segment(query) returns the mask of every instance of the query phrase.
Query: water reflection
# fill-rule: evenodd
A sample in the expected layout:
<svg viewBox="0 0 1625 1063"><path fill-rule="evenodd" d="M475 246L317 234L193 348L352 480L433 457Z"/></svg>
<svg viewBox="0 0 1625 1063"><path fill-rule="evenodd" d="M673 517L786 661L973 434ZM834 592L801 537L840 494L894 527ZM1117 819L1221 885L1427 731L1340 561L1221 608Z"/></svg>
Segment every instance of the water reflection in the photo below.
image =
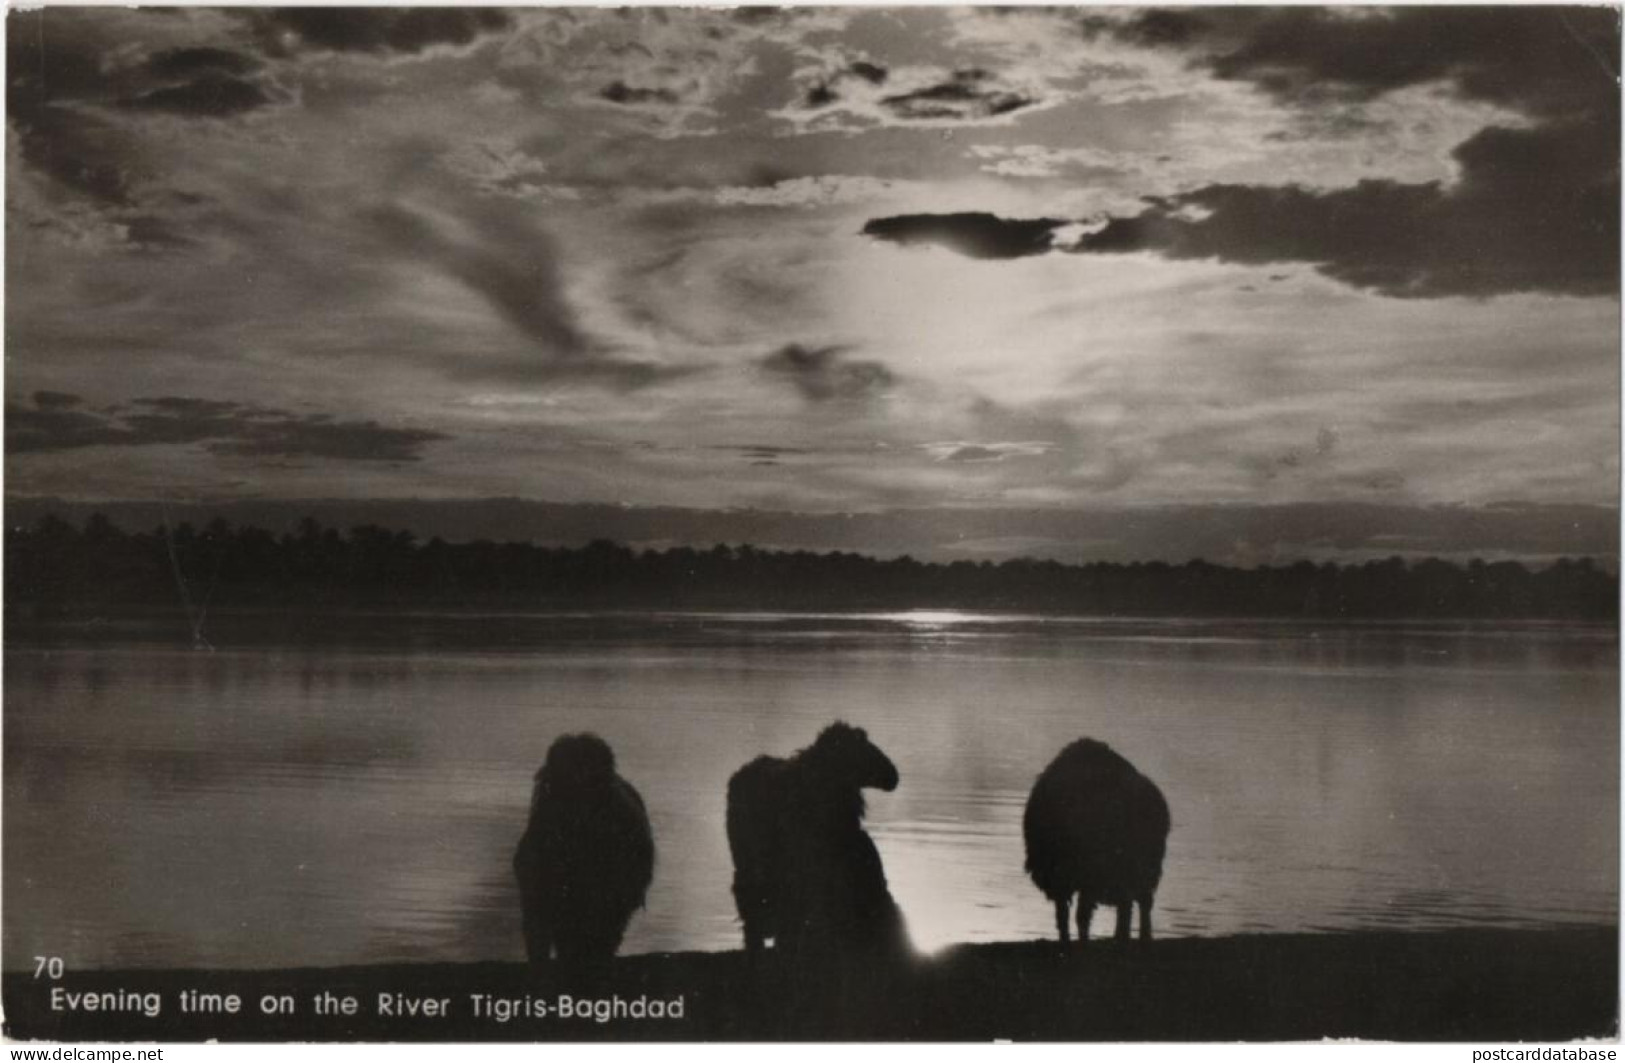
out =
<svg viewBox="0 0 1625 1063"><path fill-rule="evenodd" d="M268 965L521 957L509 858L525 819L530 776L558 732L598 730L649 803L659 850L655 887L627 937L627 951L737 947L722 810L726 777L758 752L790 753L837 715L863 724L901 768L897 792L871 795L868 821L919 946L1049 935L1049 907L1023 875L1019 821L1028 786L1062 744L1086 733L1111 743L1164 788L1175 816L1159 907L1164 935L1614 920L1617 892L1617 654L1610 630L1446 624L1330 628L1246 623L1092 621L932 612L875 617L785 615L335 618L320 630L268 633L240 617L221 626L246 648L203 655L140 640L6 650L4 945L16 957L48 947L75 965Z"/></svg>

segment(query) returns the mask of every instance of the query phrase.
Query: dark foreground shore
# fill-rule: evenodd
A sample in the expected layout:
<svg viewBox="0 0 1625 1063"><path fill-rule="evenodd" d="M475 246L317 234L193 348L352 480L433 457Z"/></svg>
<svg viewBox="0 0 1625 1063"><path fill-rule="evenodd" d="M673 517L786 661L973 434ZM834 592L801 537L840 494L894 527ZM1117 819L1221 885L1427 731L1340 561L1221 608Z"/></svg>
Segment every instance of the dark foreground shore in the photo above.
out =
<svg viewBox="0 0 1625 1063"><path fill-rule="evenodd" d="M690 1040L1298 1040L1332 1038L1468 1041L1558 1040L1618 1036L1618 934L1615 928L1259 936L1174 940L1121 949L1104 940L1064 956L1050 942L962 946L907 966L854 965L817 971L749 961L742 952L632 955L595 974L533 974L517 963L421 964L267 971L68 972L58 981L21 972L4 975L5 1033L12 1039L189 1041L210 1039L275 1041ZM239 996L238 1013L198 1014L196 1007L214 1002L186 992ZM263 997L279 998L291 1013L263 1015ZM121 1010L84 1011L88 992ZM354 998L353 1014L342 1014L345 997Z"/></svg>

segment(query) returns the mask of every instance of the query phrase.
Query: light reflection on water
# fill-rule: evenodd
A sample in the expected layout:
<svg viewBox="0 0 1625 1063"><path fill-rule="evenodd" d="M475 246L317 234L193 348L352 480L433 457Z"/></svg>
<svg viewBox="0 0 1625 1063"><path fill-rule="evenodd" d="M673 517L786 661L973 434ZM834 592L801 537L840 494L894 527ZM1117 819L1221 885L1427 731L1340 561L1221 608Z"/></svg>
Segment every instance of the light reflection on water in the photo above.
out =
<svg viewBox="0 0 1625 1063"><path fill-rule="evenodd" d="M728 615L371 618L293 640L224 630L212 655L131 638L95 646L9 647L6 654L4 943L8 956L61 955L72 965L251 966L520 957L518 922L507 861L524 821L530 776L556 733L592 728L607 738L652 811L660 854L654 887L626 942L627 951L737 947L722 816L727 775L758 752L789 753L837 715L864 725L902 770L897 792L870 795L870 824L919 947L1051 934L1048 906L1022 874L1020 813L1033 777L1064 743L1087 733L1110 742L1162 785L1175 815L1158 923L1163 935L1616 921L1618 855L1617 655L1611 630L1438 624L1321 628L1252 622L1062 620L934 612L880 617Z"/></svg>

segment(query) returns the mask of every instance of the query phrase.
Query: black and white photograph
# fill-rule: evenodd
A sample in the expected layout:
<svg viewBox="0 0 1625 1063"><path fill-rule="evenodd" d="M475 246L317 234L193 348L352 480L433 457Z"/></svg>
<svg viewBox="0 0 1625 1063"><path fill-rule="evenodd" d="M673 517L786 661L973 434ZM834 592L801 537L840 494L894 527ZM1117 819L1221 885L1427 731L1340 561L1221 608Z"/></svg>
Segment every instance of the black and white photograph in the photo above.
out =
<svg viewBox="0 0 1625 1063"><path fill-rule="evenodd" d="M5 18L3 1032L9 1042L1557 1042L1620 1038L1621 7L1617 6L45 6Z"/></svg>

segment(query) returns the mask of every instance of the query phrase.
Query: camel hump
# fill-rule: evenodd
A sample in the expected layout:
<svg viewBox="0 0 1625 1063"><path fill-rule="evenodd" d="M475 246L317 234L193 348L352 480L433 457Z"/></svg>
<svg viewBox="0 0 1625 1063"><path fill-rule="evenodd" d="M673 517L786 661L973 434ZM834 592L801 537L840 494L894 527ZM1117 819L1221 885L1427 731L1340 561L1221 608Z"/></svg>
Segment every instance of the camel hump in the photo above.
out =
<svg viewBox="0 0 1625 1063"><path fill-rule="evenodd" d="M1028 873L1046 894L1057 897L1090 884L1112 895L1137 889L1155 889L1171 824L1168 804L1160 789L1117 752L1096 739L1081 739L1066 746L1040 775L1034 785L1023 818Z"/></svg>
<svg viewBox="0 0 1625 1063"><path fill-rule="evenodd" d="M543 765L537 774L537 782L553 792L562 794L609 786L617 778L615 757L611 748L605 740L593 733L560 736L550 747Z"/></svg>
<svg viewBox="0 0 1625 1063"><path fill-rule="evenodd" d="M746 764L733 773L729 780L728 789L730 795L761 785L763 781L776 773L786 763L783 759L767 755L761 755Z"/></svg>
<svg viewBox="0 0 1625 1063"><path fill-rule="evenodd" d="M1162 818L1167 819L1167 804L1159 788L1122 756L1103 742L1086 738L1071 743L1060 752L1039 777L1037 788L1059 791L1077 800L1140 808L1153 813L1160 809Z"/></svg>
<svg viewBox="0 0 1625 1063"><path fill-rule="evenodd" d="M1105 743L1092 738L1081 738L1065 746L1051 763L1049 770L1065 773L1068 777L1080 779L1099 779L1103 781L1133 777L1140 774L1128 760Z"/></svg>

